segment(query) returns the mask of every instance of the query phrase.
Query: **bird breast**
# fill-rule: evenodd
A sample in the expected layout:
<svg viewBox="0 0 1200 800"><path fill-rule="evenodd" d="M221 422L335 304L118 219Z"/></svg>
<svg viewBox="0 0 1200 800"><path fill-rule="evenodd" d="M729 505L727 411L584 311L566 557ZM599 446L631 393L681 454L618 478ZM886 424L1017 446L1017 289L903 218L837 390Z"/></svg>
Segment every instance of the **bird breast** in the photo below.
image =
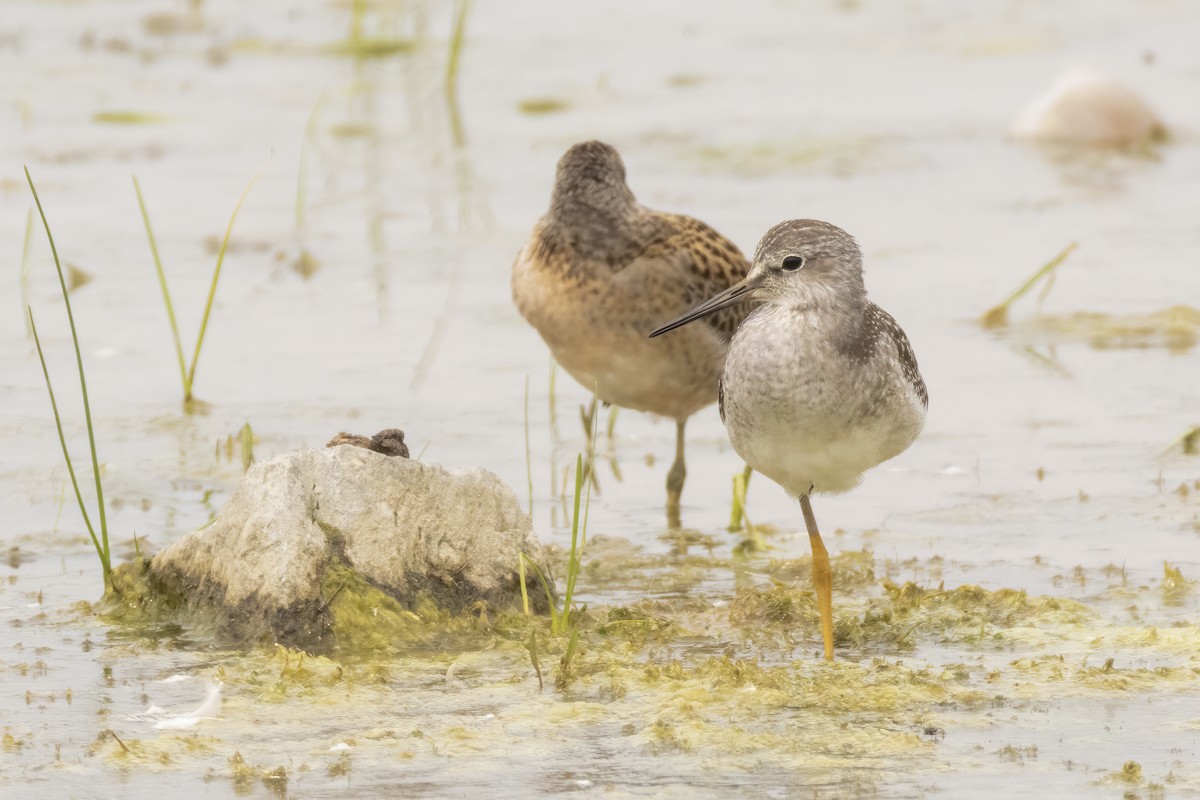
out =
<svg viewBox="0 0 1200 800"><path fill-rule="evenodd" d="M513 298L520 313L538 331L560 365L582 385L606 402L681 420L717 400L717 386L727 344L707 326L695 325L668 337L650 340L647 335L660 321L686 311L693 298L679 295L675 265L669 261L641 259L617 273L597 265L542 259L535 247L528 247L517 257L512 276Z"/></svg>
<svg viewBox="0 0 1200 800"><path fill-rule="evenodd" d="M765 303L746 319L731 343L723 374L723 410L732 445L747 463L784 487L793 496L806 493L812 485L817 492L843 492L856 486L864 471L902 452L915 439L924 423L924 407L910 385L886 365L897 358L893 340L879 336L866 352L840 345L848 326L861 325L856 319Z"/></svg>

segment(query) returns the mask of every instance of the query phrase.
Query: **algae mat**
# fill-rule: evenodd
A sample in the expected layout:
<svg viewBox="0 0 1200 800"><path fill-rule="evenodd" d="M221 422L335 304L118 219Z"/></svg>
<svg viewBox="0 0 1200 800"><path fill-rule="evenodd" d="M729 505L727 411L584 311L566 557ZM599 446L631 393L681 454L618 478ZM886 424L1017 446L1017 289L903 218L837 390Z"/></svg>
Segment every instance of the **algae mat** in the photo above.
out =
<svg viewBox="0 0 1200 800"><path fill-rule="evenodd" d="M429 608L399 614L378 597L385 634L319 657L277 647L243 653L204 649L199 631L102 619L84 603L62 609L50 626L115 625L103 649L105 691L91 732L5 724L3 750L31 764L22 785L83 788L95 775L114 772L131 786L154 785L177 774L200 775L219 794L294 796L516 796L574 791L613 797L666 796L728 792L747 797L897 797L985 791L990 781L1035 779L1048 790L1151 797L1200 792L1200 770L1183 752L1200 730L1200 630L1177 614L1196 607L1195 584L1171 567L1152 585L1131 587L1118 568L1062 577L1093 586L1086 600L895 581L896 575L938 574L945 563L896 564L859 550L836 557L838 662L819 661L819 637L806 560L657 558L626 542L599 539L590 562L596 574L615 569L631 581L663 576L663 592L625 606L594 603L583 613L569 657L569 636L552 637L546 618L479 614L451 616ZM46 689L44 659L58 647L22 648L2 668L28 682L27 704L42 707L73 704L81 689ZM224 702L195 721L182 712L203 698L205 684L219 686ZM680 593L669 575L691 574L691 590ZM354 612L376 616L350 598Z"/></svg>

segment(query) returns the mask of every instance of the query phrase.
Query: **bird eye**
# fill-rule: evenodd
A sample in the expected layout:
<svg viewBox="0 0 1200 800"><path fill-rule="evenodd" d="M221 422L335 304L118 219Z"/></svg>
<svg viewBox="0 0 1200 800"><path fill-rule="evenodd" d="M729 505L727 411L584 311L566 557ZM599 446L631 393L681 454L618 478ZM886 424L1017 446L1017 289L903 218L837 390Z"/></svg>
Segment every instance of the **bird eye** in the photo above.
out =
<svg viewBox="0 0 1200 800"><path fill-rule="evenodd" d="M805 260L803 257L794 255L785 257L782 261L782 269L786 271L794 271L798 270L804 266Z"/></svg>

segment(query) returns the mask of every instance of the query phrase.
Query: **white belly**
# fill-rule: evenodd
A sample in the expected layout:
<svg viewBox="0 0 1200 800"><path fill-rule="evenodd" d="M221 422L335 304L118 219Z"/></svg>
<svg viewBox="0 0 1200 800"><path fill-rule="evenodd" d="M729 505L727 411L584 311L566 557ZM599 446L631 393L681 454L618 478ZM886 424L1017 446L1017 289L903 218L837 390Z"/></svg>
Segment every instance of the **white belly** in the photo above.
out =
<svg viewBox="0 0 1200 800"><path fill-rule="evenodd" d="M850 490L859 483L864 472L904 451L915 437L906 434L888 421L876 419L861 425L828 430L818 422L772 425L748 430L734 424L728 429L733 447L749 465L783 487L793 496L808 493L810 488L816 493L837 493Z"/></svg>

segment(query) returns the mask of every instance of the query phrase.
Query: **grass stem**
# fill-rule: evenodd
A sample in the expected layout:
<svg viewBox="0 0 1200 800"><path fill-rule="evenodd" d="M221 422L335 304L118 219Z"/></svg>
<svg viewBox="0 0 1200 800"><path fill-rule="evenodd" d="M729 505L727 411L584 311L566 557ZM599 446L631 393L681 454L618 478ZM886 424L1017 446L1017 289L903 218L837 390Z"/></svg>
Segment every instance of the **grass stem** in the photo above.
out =
<svg viewBox="0 0 1200 800"><path fill-rule="evenodd" d="M524 394L524 424L525 448L527 475L529 498L529 509L528 513L532 518L533 512L533 482L531 458L531 450L529 416L529 400L530 382L528 374L525 379Z"/></svg>
<svg viewBox="0 0 1200 800"><path fill-rule="evenodd" d="M465 143L465 137L458 100L458 75L465 35L465 27L472 0L455 0L453 30L449 48L444 87L454 141L457 146L462 147Z"/></svg>
<svg viewBox="0 0 1200 800"><path fill-rule="evenodd" d="M751 477L754 470L747 464L743 472L733 477L733 497L730 521L727 531L736 532L742 529L745 512L746 498Z"/></svg>
<svg viewBox="0 0 1200 800"><path fill-rule="evenodd" d="M235 220L250 190L259 177L258 172L251 179L241 194L230 217L219 251L195 346L193 355L185 384L188 390L185 396L185 403L192 400L191 388L194 384L195 374L211 311L225 255Z"/></svg>
<svg viewBox="0 0 1200 800"><path fill-rule="evenodd" d="M526 560L523 553L518 557L518 571L522 601L523 614L527 617L531 616L531 608L528 595L527 582L525 563Z"/></svg>
<svg viewBox="0 0 1200 800"><path fill-rule="evenodd" d="M93 542L106 577L110 567L103 543L97 536L81 492L65 438L61 420L51 382L33 315L31 307L27 307L27 319L35 342L47 388L61 446L70 478L85 525Z"/></svg>
<svg viewBox="0 0 1200 800"><path fill-rule="evenodd" d="M471 0L456 0L454 11L454 23L445 78L445 89L447 96L453 98L457 98L457 83L462 50L465 36L465 27L471 4Z"/></svg>
<svg viewBox="0 0 1200 800"><path fill-rule="evenodd" d="M1030 291L1039 281L1048 276L1062 263L1079 244L1073 241L1057 255L1037 270L1020 286L1003 301L982 315L979 323L985 328L995 328L1004 327L1008 322L1008 312L1012 304Z"/></svg>
<svg viewBox="0 0 1200 800"><path fill-rule="evenodd" d="M32 244L33 228L33 212L30 208L27 213L20 269L20 283L22 299L22 305L26 307L30 305L29 298L30 257ZM28 319L26 319L26 331L27 335L32 333Z"/></svg>
<svg viewBox="0 0 1200 800"><path fill-rule="evenodd" d="M148 211L137 178L133 176L133 182L161 289L174 341L183 390L185 408L189 408L194 400L194 380L198 362L217 288L225 254L236 218L250 190L259 177L257 172L241 193L230 218L219 251L194 350L190 364L186 364L183 347L165 273L149 217Z"/></svg>
<svg viewBox="0 0 1200 800"><path fill-rule="evenodd" d="M186 364L176 317L161 259L138 180L134 175L133 182L161 289L174 341L185 399L192 396L190 380Z"/></svg>
<svg viewBox="0 0 1200 800"><path fill-rule="evenodd" d="M29 170L25 167L25 174L32 193L49 242L69 322L78 371L96 491L101 536L97 537L85 508L67 449L59 415L53 397L48 371L36 333L32 310L28 309L29 322L34 335L51 399L61 443L80 507L101 561L106 589L111 588L111 563L104 497L85 374L73 312L62 267L48 222Z"/></svg>

